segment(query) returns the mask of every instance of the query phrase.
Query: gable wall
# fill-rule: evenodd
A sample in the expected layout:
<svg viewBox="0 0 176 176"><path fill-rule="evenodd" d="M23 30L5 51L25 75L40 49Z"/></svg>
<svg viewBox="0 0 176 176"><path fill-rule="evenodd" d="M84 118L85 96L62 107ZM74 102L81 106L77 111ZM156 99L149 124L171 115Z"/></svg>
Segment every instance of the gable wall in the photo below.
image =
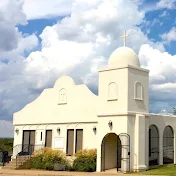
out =
<svg viewBox="0 0 176 176"><path fill-rule="evenodd" d="M24 107L22 110L14 114L14 122L13 120L14 125L26 124L55 123L81 122L88 122L93 121L93 122L97 121L96 111L99 104L97 96L90 92L90 90L84 85L80 85L78 86L66 87L67 93L67 103L65 104L59 104L59 88L45 89L41 95L33 102Z"/></svg>

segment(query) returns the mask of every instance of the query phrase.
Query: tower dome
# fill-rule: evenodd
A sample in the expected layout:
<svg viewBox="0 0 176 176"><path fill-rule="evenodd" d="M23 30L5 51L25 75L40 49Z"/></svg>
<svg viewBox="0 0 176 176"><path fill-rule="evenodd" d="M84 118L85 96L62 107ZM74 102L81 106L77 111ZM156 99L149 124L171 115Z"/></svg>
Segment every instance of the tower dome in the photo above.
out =
<svg viewBox="0 0 176 176"><path fill-rule="evenodd" d="M125 47L121 47L117 49L110 55L110 56L108 64L108 67L116 67L125 66L132 65L130 66L140 67L140 63L137 55L131 48Z"/></svg>

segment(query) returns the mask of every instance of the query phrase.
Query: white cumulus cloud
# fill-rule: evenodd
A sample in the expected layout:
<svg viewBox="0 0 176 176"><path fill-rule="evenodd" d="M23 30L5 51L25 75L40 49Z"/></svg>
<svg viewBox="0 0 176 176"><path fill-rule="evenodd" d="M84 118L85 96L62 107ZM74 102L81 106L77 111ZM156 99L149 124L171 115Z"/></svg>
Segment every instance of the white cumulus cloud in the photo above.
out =
<svg viewBox="0 0 176 176"><path fill-rule="evenodd" d="M173 29L169 29L171 30L167 33L162 34L161 37L165 42L167 42L176 41L176 27L171 28Z"/></svg>
<svg viewBox="0 0 176 176"><path fill-rule="evenodd" d="M18 9L21 9L23 5L22 1L12 0L8 0L4 1L1 1L0 6L0 52L3 51L9 51L16 48L18 44L19 35L18 28L16 28L16 25L22 24L26 24L27 23L25 14L20 10Z"/></svg>
<svg viewBox="0 0 176 176"><path fill-rule="evenodd" d="M24 93L27 89L24 84L24 65L23 63L25 58L23 56L25 52L29 52L33 50L38 44L38 39L35 34L31 35L25 35L18 31L17 25L23 25L27 24L26 16L22 10L23 4L23 0L7 0L5 1L1 1L0 6L0 65L0 137L6 137L13 136L13 127L12 123L5 120L12 120L12 115L14 111L18 110L20 104L24 104L26 100L20 99L17 104L20 94L20 90Z"/></svg>
<svg viewBox="0 0 176 176"><path fill-rule="evenodd" d="M55 17L63 16L68 15L71 13L71 8L72 0L24 0L24 4L23 9L24 13L27 15L27 19L29 20L40 19L47 19Z"/></svg>
<svg viewBox="0 0 176 176"><path fill-rule="evenodd" d="M169 9L176 9L176 0L160 0L156 5L156 7L160 9L164 8Z"/></svg>
<svg viewBox="0 0 176 176"><path fill-rule="evenodd" d="M147 45L142 45L139 52L139 56L141 63L142 66L150 70L150 103L151 111L156 112L160 112L161 108L165 108L168 112L172 112L172 107L175 106L175 102L176 82L176 74L174 74L176 71L176 55L170 55L169 53L165 52L160 52L159 50L155 49L150 46L146 44ZM161 103L162 105L164 102L164 107L160 107ZM160 105L157 104L160 103Z"/></svg>
<svg viewBox="0 0 176 176"><path fill-rule="evenodd" d="M96 69L106 65L108 58L114 49L120 46L122 46L123 42L120 37L123 33L123 29L129 29L130 36L127 43L137 51L138 51L142 43L148 43L159 49L164 50L162 44L152 42L148 38L137 26L139 24L143 22L144 14L138 11L138 6L131 1L127 0L126 1L122 0L117 1L113 0L96 0L92 1L76 0L73 4L71 17L66 17L53 26L45 28L40 36L42 43L42 47L41 51L32 52L26 60L25 63L25 72L27 75L26 79L32 86L32 90L37 89L41 89L49 85L59 76L65 74L69 75L75 78L77 82L83 82L92 85L91 79L97 80L98 73Z"/></svg>

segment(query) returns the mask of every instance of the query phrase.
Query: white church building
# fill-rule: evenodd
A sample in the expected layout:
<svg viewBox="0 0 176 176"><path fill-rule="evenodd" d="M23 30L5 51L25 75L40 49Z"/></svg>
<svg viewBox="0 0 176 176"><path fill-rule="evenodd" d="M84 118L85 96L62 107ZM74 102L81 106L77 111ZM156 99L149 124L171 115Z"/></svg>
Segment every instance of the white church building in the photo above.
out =
<svg viewBox="0 0 176 176"><path fill-rule="evenodd" d="M63 150L69 156L73 156L79 149L97 149L97 172L99 172L114 168L123 172L144 170L154 165L160 165L172 163L176 163L176 139L175 135L176 123L176 116L172 115L152 114L149 113L149 97L148 93L149 87L149 70L141 68L138 56L132 49L124 46L117 49L111 54L107 67L99 71L98 95L93 94L86 85L75 85L73 79L67 76L63 76L56 81L53 88L45 89L37 99L26 105L23 109L18 112L14 113L13 122L15 127L14 136L14 144L13 157L20 153L22 155L28 154L32 151L41 147L50 147Z"/></svg>

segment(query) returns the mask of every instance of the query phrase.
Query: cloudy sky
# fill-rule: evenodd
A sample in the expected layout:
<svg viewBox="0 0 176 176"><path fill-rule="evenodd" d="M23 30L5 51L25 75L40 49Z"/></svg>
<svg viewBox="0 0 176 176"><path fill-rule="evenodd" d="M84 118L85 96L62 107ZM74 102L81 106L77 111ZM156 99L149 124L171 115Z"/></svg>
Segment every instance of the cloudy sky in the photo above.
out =
<svg viewBox="0 0 176 176"><path fill-rule="evenodd" d="M84 83L95 93L97 93L97 85L98 75L97 70L106 66L110 55L116 48L122 46L123 42L120 37L125 29L129 35L127 42L127 46L133 48L139 56L142 68L150 69L150 112L156 113L160 113L164 107L168 112L172 112L173 106L176 106L176 9L176 0L1 0L0 7L0 137L13 135L13 130L12 123L13 113L19 110L38 96L44 88L48 88L52 87L57 78L63 75L68 75L72 77L77 84Z"/></svg>

